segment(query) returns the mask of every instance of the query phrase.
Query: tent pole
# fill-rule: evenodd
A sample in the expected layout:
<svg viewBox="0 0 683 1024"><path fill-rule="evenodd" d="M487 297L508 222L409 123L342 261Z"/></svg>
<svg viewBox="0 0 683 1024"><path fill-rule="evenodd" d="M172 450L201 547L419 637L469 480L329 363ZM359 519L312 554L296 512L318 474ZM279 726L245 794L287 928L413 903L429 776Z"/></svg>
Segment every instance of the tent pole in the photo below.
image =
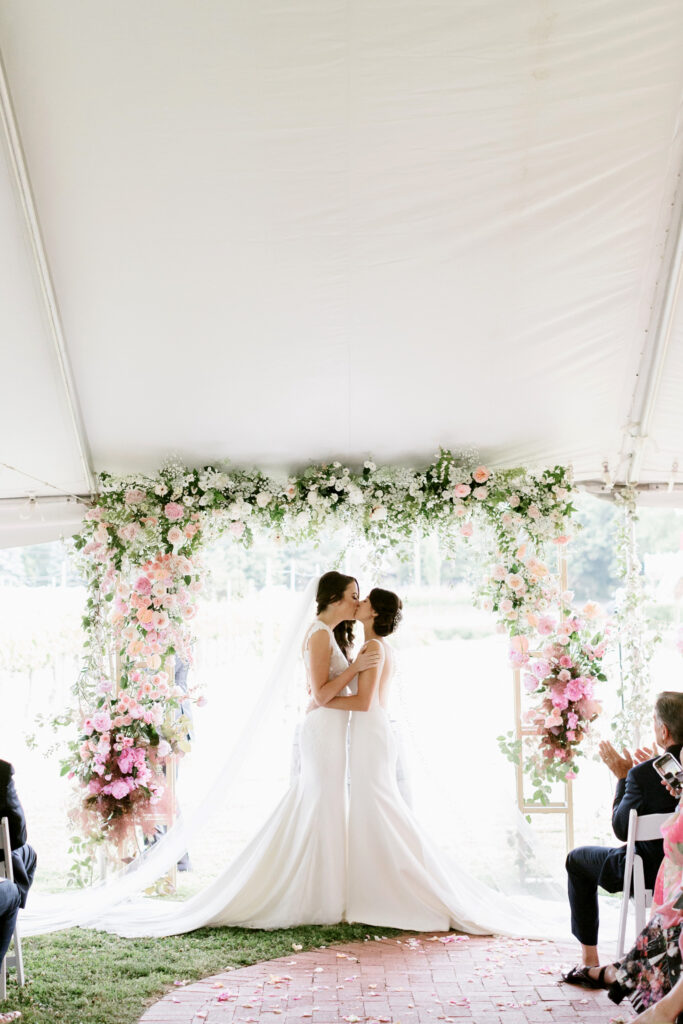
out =
<svg viewBox="0 0 683 1024"><path fill-rule="evenodd" d="M659 391L671 337L683 270L683 192L680 188L680 172L678 178L677 194L674 198L674 212L671 222L671 236L669 242L670 261L662 269L663 280L661 289L656 296L650 321L649 338L641 357L629 423L626 428L626 455L629 460L626 477L627 483L633 485L639 482L645 449Z"/></svg>
<svg viewBox="0 0 683 1024"><path fill-rule="evenodd" d="M13 173L39 283L50 334L66 399L70 419L82 467L91 496L96 493L97 489L91 461L89 446L81 413L65 340L59 307L42 234L26 160L12 100L5 64L0 49L0 112L6 139L10 165Z"/></svg>

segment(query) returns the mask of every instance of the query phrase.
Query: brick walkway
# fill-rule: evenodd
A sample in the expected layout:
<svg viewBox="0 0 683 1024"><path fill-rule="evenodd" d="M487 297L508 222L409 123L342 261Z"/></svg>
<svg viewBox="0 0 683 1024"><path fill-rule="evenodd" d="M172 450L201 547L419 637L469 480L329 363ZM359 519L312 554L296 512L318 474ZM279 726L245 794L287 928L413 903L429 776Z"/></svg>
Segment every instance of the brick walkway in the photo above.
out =
<svg viewBox="0 0 683 1024"><path fill-rule="evenodd" d="M176 988L143 1015L143 1024L293 1024L432 1024L443 1021L453 1024L525 1024L556 1021L601 1024L631 1021L634 1016L627 1004L616 1008L603 992L593 992L556 983L560 970L575 962L575 948L547 942L457 936L452 934L386 939L371 937L368 941L310 951L232 971L226 972L193 984L176 983Z"/></svg>

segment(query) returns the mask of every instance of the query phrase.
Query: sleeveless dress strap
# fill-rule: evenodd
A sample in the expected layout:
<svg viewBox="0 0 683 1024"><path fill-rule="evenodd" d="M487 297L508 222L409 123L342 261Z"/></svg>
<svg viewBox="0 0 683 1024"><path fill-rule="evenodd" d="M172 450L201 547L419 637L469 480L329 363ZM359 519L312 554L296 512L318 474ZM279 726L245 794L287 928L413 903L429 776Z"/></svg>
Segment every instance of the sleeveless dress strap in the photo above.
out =
<svg viewBox="0 0 683 1024"><path fill-rule="evenodd" d="M304 649L308 647L308 642L313 634L322 630L326 631L329 635L331 641L335 638L332 629L325 623L317 619L311 624L305 635L304 644Z"/></svg>

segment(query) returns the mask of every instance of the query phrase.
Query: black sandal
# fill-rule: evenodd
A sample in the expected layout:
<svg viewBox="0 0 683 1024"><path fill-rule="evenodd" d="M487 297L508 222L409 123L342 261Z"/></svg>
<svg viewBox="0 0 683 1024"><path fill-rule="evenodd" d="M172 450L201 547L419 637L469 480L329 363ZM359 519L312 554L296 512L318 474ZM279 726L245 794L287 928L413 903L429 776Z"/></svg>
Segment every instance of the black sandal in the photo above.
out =
<svg viewBox="0 0 683 1024"><path fill-rule="evenodd" d="M613 965L608 964L600 968L599 974L597 979L590 976L589 971L596 968L585 966L574 966L567 974L562 976L562 981L566 983L576 985L594 990L605 989L609 989L610 985L605 982L605 973L608 967Z"/></svg>

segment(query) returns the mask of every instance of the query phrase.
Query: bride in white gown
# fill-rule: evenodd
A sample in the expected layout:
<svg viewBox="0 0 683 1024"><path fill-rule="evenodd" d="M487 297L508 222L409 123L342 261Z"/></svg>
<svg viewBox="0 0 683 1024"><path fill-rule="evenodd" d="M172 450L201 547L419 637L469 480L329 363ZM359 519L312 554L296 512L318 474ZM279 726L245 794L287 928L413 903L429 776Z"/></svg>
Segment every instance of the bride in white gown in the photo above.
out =
<svg viewBox="0 0 683 1024"><path fill-rule="evenodd" d="M271 929L291 927L300 924L336 924L344 918L346 869L347 775L347 737L349 714L347 710L329 710L322 706L305 717L298 735L300 766L297 776L269 819L239 855L208 887L182 904L148 901L144 913L129 914L127 904L115 909L94 924L128 937L177 934L203 927L236 926ZM350 665L344 653L350 649L352 623L358 606L358 584L354 578L332 571L321 576L316 595L318 615L305 634L302 652L307 671L310 696L320 705L347 689L358 674L375 668L380 660L377 651L362 651Z"/></svg>
<svg viewBox="0 0 683 1024"><path fill-rule="evenodd" d="M380 661L360 674L356 696L337 696L328 701L327 708L351 711L350 740L350 801L348 823L348 863L345 920L426 932L456 928L476 935L509 930L512 922L501 920L501 897L450 862L424 833L399 791L396 772L397 744L387 711L396 658L385 637L394 632L401 618L402 601L392 592L376 588L359 604L356 616L365 629L365 649L378 651Z"/></svg>

